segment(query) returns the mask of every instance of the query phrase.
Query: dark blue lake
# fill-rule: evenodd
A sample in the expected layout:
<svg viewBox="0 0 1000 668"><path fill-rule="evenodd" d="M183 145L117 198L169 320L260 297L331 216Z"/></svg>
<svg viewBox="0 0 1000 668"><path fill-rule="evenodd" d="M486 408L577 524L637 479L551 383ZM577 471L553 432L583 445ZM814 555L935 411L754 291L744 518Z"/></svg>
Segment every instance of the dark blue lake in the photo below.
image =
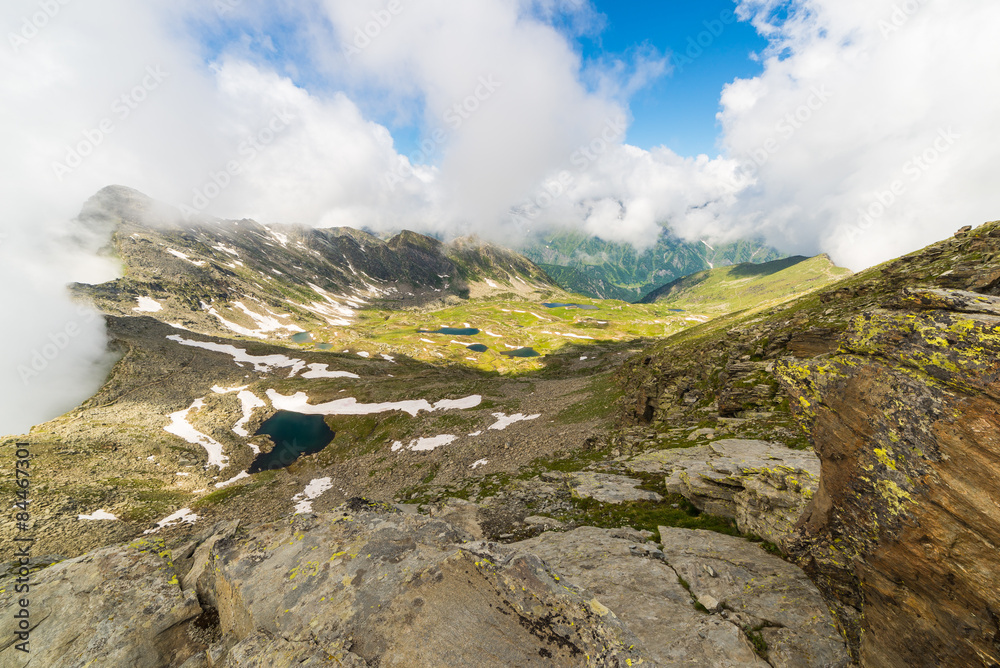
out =
<svg viewBox="0 0 1000 668"><path fill-rule="evenodd" d="M418 330L419 333L424 333L443 334L455 336L472 336L480 334L482 330L473 328L455 328L443 327L439 329L431 331L429 330Z"/></svg>
<svg viewBox="0 0 1000 668"><path fill-rule="evenodd" d="M547 308L576 308L586 310L599 310L598 306L589 305L585 305L570 303L543 303L542 305Z"/></svg>
<svg viewBox="0 0 1000 668"><path fill-rule="evenodd" d="M499 354L506 356L520 358L532 358L542 356L532 348L522 348L515 350L503 352Z"/></svg>
<svg viewBox="0 0 1000 668"><path fill-rule="evenodd" d="M486 345L480 344L475 344L473 345L467 346L468 349L475 352L484 353L490 349Z"/></svg>
<svg viewBox="0 0 1000 668"><path fill-rule="evenodd" d="M262 424L256 435L269 435L275 444L271 452L258 455L247 471L251 474L267 470L272 470L286 467L302 456L319 452L333 440L335 434L327 425L322 416L308 415L285 411L280 411Z"/></svg>

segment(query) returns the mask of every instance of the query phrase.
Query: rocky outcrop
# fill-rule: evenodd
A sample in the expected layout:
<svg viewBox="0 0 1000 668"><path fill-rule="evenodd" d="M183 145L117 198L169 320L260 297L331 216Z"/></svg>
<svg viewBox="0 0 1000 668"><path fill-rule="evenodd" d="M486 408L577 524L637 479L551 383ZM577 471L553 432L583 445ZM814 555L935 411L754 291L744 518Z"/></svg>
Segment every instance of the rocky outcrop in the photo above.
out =
<svg viewBox="0 0 1000 668"><path fill-rule="evenodd" d="M294 648L303 658L321 650L344 662L383 666L480 665L566 666L589 665L625 666L642 658L636 638L619 619L589 593L563 580L534 556L479 542L466 542L471 536L441 521L356 502L332 514L257 527L250 536L219 541L214 548L215 580L209 584L217 597L223 644L230 644L229 655L252 657L262 646Z"/></svg>
<svg viewBox="0 0 1000 668"><path fill-rule="evenodd" d="M585 527L566 533L550 533L510 546L538 556L565 579L588 589L637 635L653 665L732 667L757 666L836 667L849 665L847 650L818 591L800 569L764 552L757 546L742 539L706 531L660 528L663 550L644 542L639 532Z"/></svg>
<svg viewBox="0 0 1000 668"><path fill-rule="evenodd" d="M139 541L131 545L105 548L71 560L58 563L32 575L29 592L16 593L14 575L0 575L0 664L11 668L23 666L73 667L94 666L126 666L138 668L154 668L179 665L207 648L200 633L203 611L194 592L180 590L177 573L163 544L157 541ZM19 628L15 616L21 599L26 599L31 628L27 653L16 649L22 641L14 634Z"/></svg>
<svg viewBox="0 0 1000 668"><path fill-rule="evenodd" d="M570 488L573 495L577 497L593 499L602 503L619 504L632 501L659 501L663 498L655 492L640 489L641 480L619 475L581 471L565 474L565 479Z"/></svg>
<svg viewBox="0 0 1000 668"><path fill-rule="evenodd" d="M885 309L868 312L854 320L838 353L828 358L780 364L777 370L794 399L793 406L810 432L822 464L821 484L793 542L792 551L828 596L839 603L841 620L851 631L860 662L866 666L1000 666L1000 572L997 550L1000 540L1000 314L1000 298L955 290L908 290Z"/></svg>
<svg viewBox="0 0 1000 668"><path fill-rule="evenodd" d="M3 666L40 665L56 668L96 665L160 668L339 666L641 666L844 666L847 660L846 645L837 635L821 597L799 569L738 538L707 532L660 528L665 548L647 541L650 532L586 527L506 545L471 540L470 534L444 521L357 499L333 512L244 529L233 522L218 524L210 534L169 551L160 539L105 549L46 568L32 578L31 664L11 645L0 648ZM14 596L8 577L0 582L0 609L5 639L13 637Z"/></svg>
<svg viewBox="0 0 1000 668"><path fill-rule="evenodd" d="M782 547L793 533L795 525L819 485L820 461L814 452L789 449L781 444L756 440L722 439L705 446L651 451L633 458L625 464L632 472L666 474L666 488L669 493L683 495L703 512L736 520L740 532L755 534Z"/></svg>

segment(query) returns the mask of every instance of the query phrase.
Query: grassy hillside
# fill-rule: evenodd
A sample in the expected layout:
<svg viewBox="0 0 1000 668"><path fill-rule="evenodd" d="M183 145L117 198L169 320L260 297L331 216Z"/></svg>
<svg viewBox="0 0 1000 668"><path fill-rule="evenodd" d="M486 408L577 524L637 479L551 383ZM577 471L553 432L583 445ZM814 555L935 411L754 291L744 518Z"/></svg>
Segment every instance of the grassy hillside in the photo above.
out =
<svg viewBox="0 0 1000 668"><path fill-rule="evenodd" d="M682 309L721 313L741 310L751 307L760 308L821 287L850 275L849 269L837 267L826 254L810 258L797 256L760 264L742 264L708 270L678 279L650 293L640 302Z"/></svg>

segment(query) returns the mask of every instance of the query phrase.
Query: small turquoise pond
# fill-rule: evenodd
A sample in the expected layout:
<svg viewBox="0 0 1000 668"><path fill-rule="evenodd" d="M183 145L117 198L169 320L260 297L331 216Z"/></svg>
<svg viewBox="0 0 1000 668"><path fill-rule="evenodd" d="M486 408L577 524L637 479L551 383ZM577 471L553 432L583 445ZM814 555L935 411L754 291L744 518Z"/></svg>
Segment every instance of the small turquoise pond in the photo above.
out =
<svg viewBox="0 0 1000 668"><path fill-rule="evenodd" d="M532 348L522 348L515 350L503 352L499 354L506 356L520 358L532 358L542 356L537 351Z"/></svg>
<svg viewBox="0 0 1000 668"><path fill-rule="evenodd" d="M285 411L280 411L262 424L256 435L269 435L275 443L272 452L259 454L248 469L250 474L287 467L301 456L316 453L324 449L333 439L335 434L327 425L322 416L303 414Z"/></svg>
<svg viewBox="0 0 1000 668"><path fill-rule="evenodd" d="M311 333L306 332L301 333L297 333L292 336L291 340L296 343L309 343L312 339Z"/></svg>
<svg viewBox="0 0 1000 668"><path fill-rule="evenodd" d="M420 333L445 334L455 336L473 336L481 333L481 329L469 328L453 328L443 327L435 331L421 330L417 330Z"/></svg>
<svg viewBox="0 0 1000 668"><path fill-rule="evenodd" d="M586 310L599 310L598 306L569 303L543 303L542 305L547 308L574 308Z"/></svg>
<svg viewBox="0 0 1000 668"><path fill-rule="evenodd" d="M474 344L466 347L470 350L479 353L485 353L490 349L486 345L480 344Z"/></svg>
<svg viewBox="0 0 1000 668"><path fill-rule="evenodd" d="M331 344L326 343L322 343L317 345L317 349L325 351L331 350L335 347Z"/></svg>

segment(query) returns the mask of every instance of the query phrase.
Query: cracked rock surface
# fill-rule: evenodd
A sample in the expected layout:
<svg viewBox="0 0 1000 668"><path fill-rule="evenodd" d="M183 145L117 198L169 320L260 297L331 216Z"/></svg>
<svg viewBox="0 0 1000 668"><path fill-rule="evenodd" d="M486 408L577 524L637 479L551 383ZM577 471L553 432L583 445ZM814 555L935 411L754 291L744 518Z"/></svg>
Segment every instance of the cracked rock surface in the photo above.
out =
<svg viewBox="0 0 1000 668"><path fill-rule="evenodd" d="M847 653L818 594L799 569L740 539L707 532L663 528L665 550L646 540L649 532L583 527L506 545L474 540L471 533L437 518L400 512L392 506L357 499L331 512L244 529L231 522L218 524L212 532L171 552L158 539L105 549L45 569L35 576L33 643L47 668L95 665L184 668L238 668L310 666L692 666L847 666ZM12 620L15 602L11 593L0 593L0 615ZM0 650L3 665L20 666L18 653L10 645Z"/></svg>
<svg viewBox="0 0 1000 668"><path fill-rule="evenodd" d="M846 644L837 632L832 617L818 591L799 568L769 554L745 540L711 532L661 528L663 551L644 541L641 533L626 529L613 530L584 527L565 533L550 533L510 546L536 555L566 579L589 590L637 635L654 666L756 666L837 667L850 665ZM759 633L767 644L764 658L756 654L747 633ZM700 602L710 612L700 611L694 601Z"/></svg>

